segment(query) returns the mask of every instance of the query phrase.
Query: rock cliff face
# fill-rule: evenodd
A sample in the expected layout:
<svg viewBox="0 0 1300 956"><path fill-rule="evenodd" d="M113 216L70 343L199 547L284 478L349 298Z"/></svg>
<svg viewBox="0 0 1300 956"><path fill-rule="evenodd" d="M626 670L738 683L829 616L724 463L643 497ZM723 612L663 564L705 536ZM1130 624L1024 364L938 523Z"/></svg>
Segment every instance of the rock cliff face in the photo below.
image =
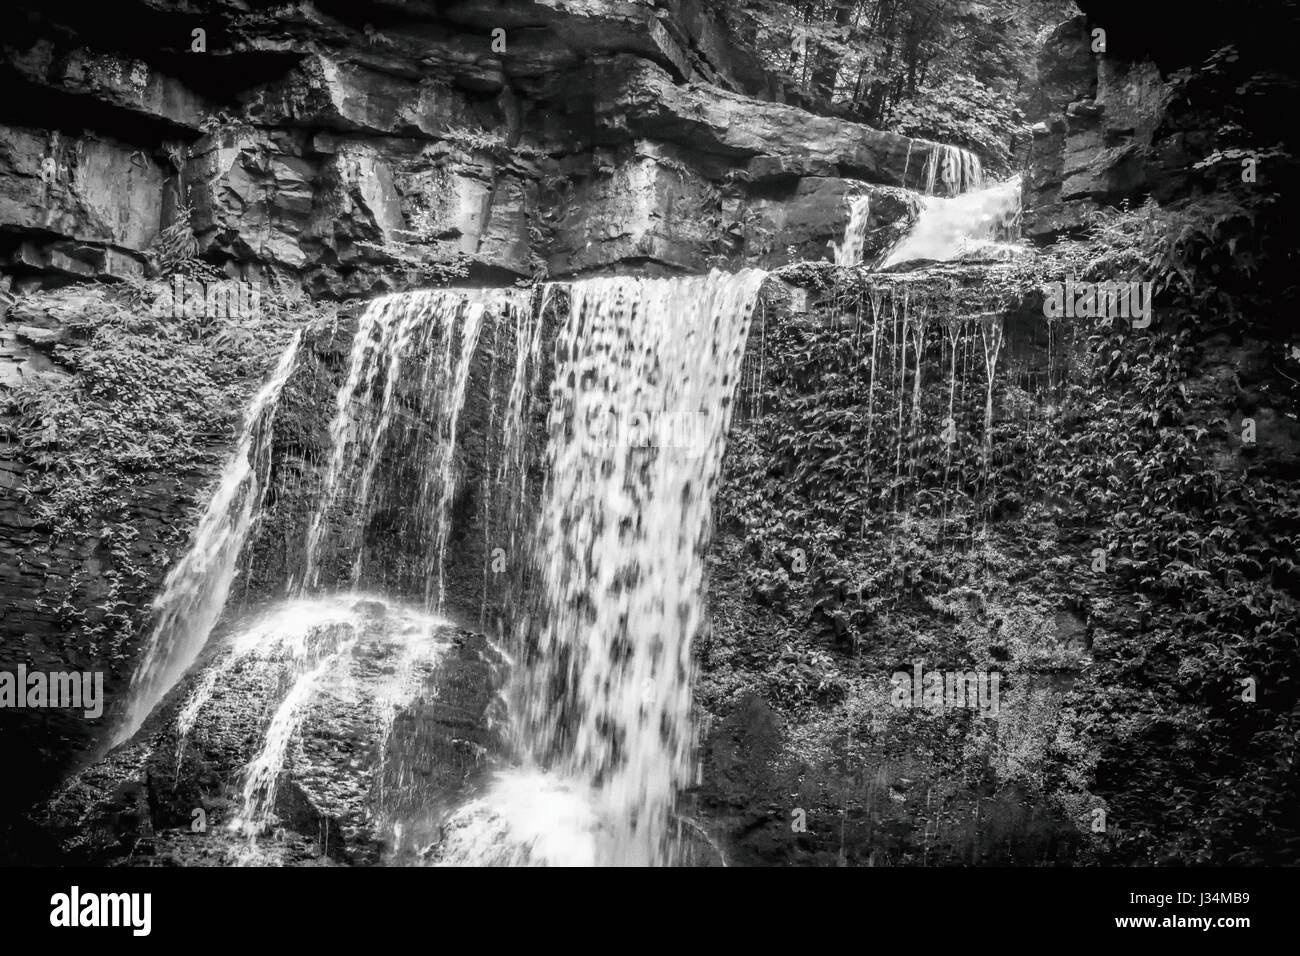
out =
<svg viewBox="0 0 1300 956"><path fill-rule="evenodd" d="M750 54L730 47L695 0L656 4L537 0L521 3L297 3L251 8L212 0L182 16L163 3L140 0L121 13L122 26L101 30L90 6L20 4L2 53L13 95L0 112L0 255L21 288L77 277L122 277L148 269L150 241L188 206L202 253L238 276L289 275L319 296L346 297L428 282L442 270L467 268L494 279L588 273L631 263L669 272L697 271L709 264L776 263L785 253L766 244L775 216L835 222L847 213L839 204L848 181L916 186L933 145L807 112L758 69Z"/></svg>
<svg viewBox="0 0 1300 956"><path fill-rule="evenodd" d="M1259 70L1283 69L1289 58L1283 37L1294 31L1296 14L1292 6L1261 4L1242 9L1219 0L1202 0L1187 4L1156 2L1139 7L1105 0L1080 0L1082 14L1061 24L1045 41L1038 59L1038 80L1027 114L1035 129L1026 160L1024 234L1040 242L1084 230L1089 210L1129 202L1138 206L1149 196L1164 205L1219 188L1199 162L1211 154L1222 135L1249 127L1263 144L1286 143L1292 135L1284 118L1295 108L1295 85L1277 77L1267 88L1225 81L1221 90L1190 90L1180 81L1179 70L1199 66L1214 54L1223 65L1240 62L1255 64Z"/></svg>
<svg viewBox="0 0 1300 956"><path fill-rule="evenodd" d="M1150 175L1142 151L1151 146L1170 95L1151 61L1125 62L1092 51L1093 39L1087 18L1080 16L1060 25L1047 41L1040 56L1040 87L1034 106L1036 125L1031 148L1030 170L1025 187L1029 211L1024 222L1028 235L1043 238L1084 227L1088 210L1127 199L1140 199L1156 180Z"/></svg>

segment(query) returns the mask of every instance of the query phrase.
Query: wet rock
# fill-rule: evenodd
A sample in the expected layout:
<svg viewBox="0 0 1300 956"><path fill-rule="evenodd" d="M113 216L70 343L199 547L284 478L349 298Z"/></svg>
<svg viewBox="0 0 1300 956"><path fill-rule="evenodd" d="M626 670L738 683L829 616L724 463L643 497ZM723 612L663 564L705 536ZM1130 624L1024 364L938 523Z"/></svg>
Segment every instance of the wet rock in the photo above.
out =
<svg viewBox="0 0 1300 956"><path fill-rule="evenodd" d="M312 603L283 613L249 645L249 631L230 627L131 739L79 773L28 815L32 829L43 837L51 861L131 865L146 851L182 865L257 861L304 865L327 860L354 865L372 864L396 854L411 853L499 746L489 718L501 674L500 662L481 636L445 626L381 600L328 600L338 610L322 613ZM299 618L315 614L320 620L304 625Z"/></svg>
<svg viewBox="0 0 1300 956"><path fill-rule="evenodd" d="M739 215L745 223L745 249L762 267L773 268L801 261L834 261L834 245L842 242L853 202L860 197L867 197L869 211L865 224L862 260L869 263L904 236L919 213L920 201L915 192L895 187L873 186L838 178L807 177L799 180L792 191L782 191L772 198L757 198L743 204Z"/></svg>

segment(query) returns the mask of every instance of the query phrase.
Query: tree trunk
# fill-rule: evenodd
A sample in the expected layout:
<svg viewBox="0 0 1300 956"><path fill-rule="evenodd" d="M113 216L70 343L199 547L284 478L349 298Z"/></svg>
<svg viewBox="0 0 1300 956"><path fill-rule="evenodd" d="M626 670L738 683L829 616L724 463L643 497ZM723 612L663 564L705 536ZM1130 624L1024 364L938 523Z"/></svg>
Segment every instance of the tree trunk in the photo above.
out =
<svg viewBox="0 0 1300 956"><path fill-rule="evenodd" d="M829 99L833 97L837 85L841 64L841 57L830 50L820 50L820 62L812 77L812 89L814 93ZM842 28L850 25L857 0L837 0L833 18L836 28Z"/></svg>

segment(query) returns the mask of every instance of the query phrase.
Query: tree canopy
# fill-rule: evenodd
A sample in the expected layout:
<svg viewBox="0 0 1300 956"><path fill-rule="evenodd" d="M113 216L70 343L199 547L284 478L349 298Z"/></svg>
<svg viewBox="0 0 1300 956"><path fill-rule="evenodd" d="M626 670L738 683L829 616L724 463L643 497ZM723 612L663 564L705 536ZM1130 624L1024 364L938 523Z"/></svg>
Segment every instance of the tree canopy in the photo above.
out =
<svg viewBox="0 0 1300 956"><path fill-rule="evenodd" d="M1045 33L1077 11L1071 0L739 0L713 0L720 16L737 37L757 49L770 69L789 78L805 92L837 112L874 126L976 149L995 167L1009 164L1010 145L1024 130L1018 99L1035 73L1035 55Z"/></svg>

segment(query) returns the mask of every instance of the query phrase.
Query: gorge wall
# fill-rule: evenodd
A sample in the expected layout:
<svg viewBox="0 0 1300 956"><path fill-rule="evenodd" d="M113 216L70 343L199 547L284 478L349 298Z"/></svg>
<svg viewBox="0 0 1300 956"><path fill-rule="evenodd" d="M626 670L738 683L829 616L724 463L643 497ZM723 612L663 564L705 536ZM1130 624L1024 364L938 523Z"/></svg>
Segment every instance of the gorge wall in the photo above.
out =
<svg viewBox="0 0 1300 956"><path fill-rule="evenodd" d="M1152 839L1171 819L1147 819L1123 779L1143 760L1175 762L1204 744L1193 714L1142 709L1148 683L1173 700L1220 692L1237 671L1196 670L1194 692L1168 678L1192 652L1161 623L1186 596L1172 587L1151 611L1153 568L1194 560L1170 517L1152 556L1130 550L1146 495L1204 495L1226 508L1254 481L1295 481L1297 401L1274 370L1300 377L1300 360L1279 313L1253 328L1066 329L1044 322L1037 266L1013 263L881 274L830 265L854 198L869 196L863 262L890 246L913 222L939 147L835 118L769 76L691 0L651 3L569 0L251 4L205 0L178 14L160 0L137 0L105 31L91 3L20 3L4 42L6 97L0 107L0 369L10 440L0 452L0 669L105 666L110 701L124 692L161 578L184 544L237 425L234 415L293 328L305 328L303 353L278 413L265 514L240 571L231 607L257 608L301 570L302 542L329 448L328 417L365 301L387 292L452 285L532 286L532 306L545 316L539 282L610 274L675 275L755 265L770 269L749 343L710 557L711 628L698 649L701 771L681 808L698 863L1062 863L1162 858ZM1044 48L1025 170L1024 232L1039 243L1081 235L1092 211L1149 195L1173 206L1214 188L1196 166L1221 107L1188 108L1174 73L1212 51L1214 35L1184 45L1132 27L1114 4L1079 3L1085 14L1058 27ZM236 715L270 707L267 686L244 686L199 728L203 747L185 752L173 724L204 673L197 669L165 702L139 739L71 780L13 838L55 860L227 862L230 849L181 839L193 809L228 814L249 749ZM487 729L497 671L491 616L500 609L490 558L501 528L486 491L517 329L493 323L470 367L460 459L466 474L452 512L447 679L443 704L404 712L403 724L434 726L442 795L462 792L501 744ZM347 712L326 701L305 720L303 749L321 759L280 796L292 861L375 862L383 842L366 826L348 761L362 758L370 726L339 727ZM179 234L212 274L268 284L275 319L241 338L197 322L163 341L131 318L146 312ZM6 821L96 752L98 729L72 716L5 713L0 758L33 769L0 806ZM933 666L1002 668L1007 719L941 721L893 708L882 688L921 654ZM72 418L92 406L158 438L140 450L110 430L111 449L78 449ZM1237 814L1193 853L1260 839ZM402 516L380 510L359 546L383 552ZM71 403L52 414L31 397L38 377ZM1245 602L1244 562L1213 567ZM1259 648L1237 649L1263 674L1286 676ZM1247 415L1264 438L1247 450L1234 436ZM1109 578L1092 567L1099 544L1116 562ZM1099 808L1112 814L1110 838L1089 828ZM1260 540L1293 535L1288 512ZM418 430L416 406L402 396L402 425ZM1205 526L1210 505L1177 498ZM1100 57L1092 46L1099 26L1113 45ZM549 301L548 330L564 312L562 297ZM399 428L383 461L403 460ZM175 407L140 408L164 390ZM1271 587L1295 586L1279 563ZM1134 426L1124 409L1155 409ZM541 442L540 406L528 426Z"/></svg>
<svg viewBox="0 0 1300 956"><path fill-rule="evenodd" d="M841 202L857 180L880 185L919 185L931 145L809 112L787 102L742 50L729 48L697 3L539 3L291 4L250 9L214 2L183 15L144 1L123 12L121 32L94 29L91 7L20 5L4 44L9 96L0 192L7 270L22 289L54 277L121 277L145 270L151 240L187 206L203 256L236 275L289 274L318 296L364 296L466 270L499 280L585 273L633 262L668 271L698 271L708 265L782 262L790 245L815 258L836 236Z"/></svg>
<svg viewBox="0 0 1300 956"><path fill-rule="evenodd" d="M180 234L215 271L207 278L279 283L325 302L461 280L496 283L625 268L674 273L721 265L831 256L827 243L841 236L846 196L881 190L878 246L904 226L910 204L895 186L920 183L930 145L806 112L741 49L730 47L697 3L665 4L575 2L243 5L212 2L178 12L167 3L133 2L106 26L95 3L19 4L4 40L0 154L0 367L11 394L42 374L69 385L107 313L103 289L59 292L69 282L136 279L165 270L168 235ZM31 456L4 455L4 664L75 665L108 659L110 698L129 671L148 604L217 465L234 420L208 422L195 407L181 457L128 464L110 497L114 521L133 530L120 542L41 518L23 492ZM85 746L84 722L28 715L5 725L3 747L33 770L32 788L47 786L66 746ZM213 356L211 341L184 356L214 390L248 388ZM50 454L66 453L71 437L50 418L28 423L12 408L10 426L44 428ZM124 371L146 388L173 370L157 365ZM231 344L224 355L245 370L265 358ZM86 635L84 644L65 639L70 627Z"/></svg>

